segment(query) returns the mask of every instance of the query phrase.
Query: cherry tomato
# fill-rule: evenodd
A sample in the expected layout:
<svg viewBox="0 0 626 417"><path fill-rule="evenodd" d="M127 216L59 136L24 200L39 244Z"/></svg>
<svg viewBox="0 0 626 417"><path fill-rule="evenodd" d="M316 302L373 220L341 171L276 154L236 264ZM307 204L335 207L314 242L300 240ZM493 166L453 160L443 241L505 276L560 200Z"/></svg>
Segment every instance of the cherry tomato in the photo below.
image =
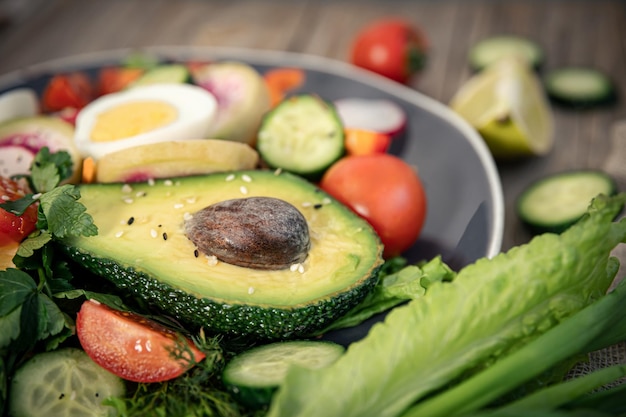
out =
<svg viewBox="0 0 626 417"><path fill-rule="evenodd" d="M44 111L55 112L68 108L80 109L90 102L94 97L94 89L88 76L82 72L72 72L74 73L60 74L53 76L46 86L42 96L42 105Z"/></svg>
<svg viewBox="0 0 626 417"><path fill-rule="evenodd" d="M23 240L36 229L37 215L38 208L36 204L31 204L22 215L18 216L0 207L0 246L10 245ZM23 197L29 192L25 183L20 182L4 177L0 177L0 190L1 202L18 200Z"/></svg>
<svg viewBox="0 0 626 417"><path fill-rule="evenodd" d="M401 83L408 83L414 75L420 72L426 64L429 44L425 34L417 27L402 19L390 18L376 21L365 27L358 33L352 46L350 59L352 64L369 70Z"/></svg>
<svg viewBox="0 0 626 417"><path fill-rule="evenodd" d="M76 329L79 340L86 353L100 366L126 380L145 383L166 381L180 376L193 365L206 357L191 341L181 338L173 331L155 322L133 313L119 311L92 300L88 300L83 303L76 319ZM182 341L188 348L182 352L178 351L185 359L175 356L174 352Z"/></svg>
<svg viewBox="0 0 626 417"><path fill-rule="evenodd" d="M347 156L332 165L322 178L320 185L322 189L349 207L356 213L368 221L379 235L384 246L384 257L388 258L399 255L413 245L421 232L426 214L426 195L421 181L414 168L398 157L388 154L377 154L364 156Z"/></svg>

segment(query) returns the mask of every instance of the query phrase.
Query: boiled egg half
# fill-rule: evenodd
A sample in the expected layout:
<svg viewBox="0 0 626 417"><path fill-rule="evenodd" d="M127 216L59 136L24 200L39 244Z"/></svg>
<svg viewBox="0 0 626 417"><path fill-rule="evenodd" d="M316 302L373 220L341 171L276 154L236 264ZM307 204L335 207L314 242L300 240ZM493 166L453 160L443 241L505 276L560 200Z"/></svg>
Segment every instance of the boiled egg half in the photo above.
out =
<svg viewBox="0 0 626 417"><path fill-rule="evenodd" d="M81 110L76 119L75 142L83 157L92 157L96 160L109 153L136 146L174 140L205 139L217 112L217 101L211 93L200 87L188 84L173 84L157 84L134 87L123 91L102 96L90 103Z"/></svg>

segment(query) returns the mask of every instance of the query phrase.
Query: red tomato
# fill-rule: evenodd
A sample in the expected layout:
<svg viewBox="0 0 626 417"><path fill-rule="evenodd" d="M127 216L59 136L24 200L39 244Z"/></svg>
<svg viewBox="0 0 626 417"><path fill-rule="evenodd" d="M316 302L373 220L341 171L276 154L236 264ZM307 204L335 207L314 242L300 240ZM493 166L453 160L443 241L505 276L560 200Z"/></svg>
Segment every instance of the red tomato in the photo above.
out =
<svg viewBox="0 0 626 417"><path fill-rule="evenodd" d="M3 246L24 240L36 227L38 209L36 203L27 208L22 215L18 216L0 208L0 246ZM23 197L30 191L25 184L13 180L5 177L0 177L0 194L3 202L17 200Z"/></svg>
<svg viewBox="0 0 626 417"><path fill-rule="evenodd" d="M376 21L362 29L357 35L351 50L351 62L355 65L369 70L401 83L408 83L412 77L424 68L427 59L428 41L425 35L420 29L406 21L399 19L390 18Z"/></svg>
<svg viewBox="0 0 626 417"><path fill-rule="evenodd" d="M198 362L206 357L190 340L178 339L178 335L160 324L132 313L119 311L97 302L90 300L83 303L76 319L76 329L79 340L86 353L100 366L126 380L145 383L165 381L179 376L189 369L193 361ZM173 351L181 341L190 348L181 353L186 359L190 359L188 352L192 352L194 361L175 358Z"/></svg>
<svg viewBox="0 0 626 417"><path fill-rule="evenodd" d="M400 158L389 154L377 154L364 156L349 156L340 160L328 169L320 183L321 188L346 205L359 215L368 221L379 235L384 246L384 258L399 255L415 243L422 229L426 214L426 196L420 179L414 169Z"/></svg>
<svg viewBox="0 0 626 417"><path fill-rule="evenodd" d="M345 143L346 153L349 155L367 155L379 153L385 153L389 149L391 142L391 136L381 133L363 129L345 128Z"/></svg>
<svg viewBox="0 0 626 417"><path fill-rule="evenodd" d="M103 95L119 91L125 88L144 74L145 70L141 68L119 67L107 67L100 70L98 77L98 95Z"/></svg>
<svg viewBox="0 0 626 417"><path fill-rule="evenodd" d="M44 90L42 98L43 111L54 112L69 108L80 109L90 102L94 97L94 90L88 75L82 72L75 72L66 74L58 74L52 77Z"/></svg>

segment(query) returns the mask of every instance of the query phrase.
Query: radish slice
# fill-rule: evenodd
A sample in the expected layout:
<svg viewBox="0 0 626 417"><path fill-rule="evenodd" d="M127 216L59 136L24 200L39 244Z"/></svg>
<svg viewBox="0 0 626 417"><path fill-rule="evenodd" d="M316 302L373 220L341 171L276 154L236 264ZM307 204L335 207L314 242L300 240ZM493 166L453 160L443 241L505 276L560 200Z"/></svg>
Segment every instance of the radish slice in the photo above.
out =
<svg viewBox="0 0 626 417"><path fill-rule="evenodd" d="M343 123L344 127L374 131L394 137L400 133L405 129L407 122L407 117L405 112L399 105L392 101L384 99L345 98L334 101L337 112Z"/></svg>

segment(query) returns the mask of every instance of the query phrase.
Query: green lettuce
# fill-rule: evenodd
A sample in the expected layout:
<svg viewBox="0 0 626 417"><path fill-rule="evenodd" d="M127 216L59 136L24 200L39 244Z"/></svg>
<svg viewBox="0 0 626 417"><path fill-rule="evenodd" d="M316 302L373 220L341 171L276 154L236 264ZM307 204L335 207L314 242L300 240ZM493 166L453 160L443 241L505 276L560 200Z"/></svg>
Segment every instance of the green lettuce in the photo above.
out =
<svg viewBox="0 0 626 417"><path fill-rule="evenodd" d="M531 242L489 259L482 259L460 271L452 283L433 283L426 296L412 301L391 311L384 321L374 326L365 338L350 345L343 357L329 367L315 371L292 367L270 406L268 416L383 417L400 415L417 401L481 370L497 359L514 351L605 295L617 272L620 263L609 255L615 246L626 241L626 221L613 222L626 200L626 193L612 197L599 196L593 201L585 217L561 235L547 234L535 237Z"/></svg>

